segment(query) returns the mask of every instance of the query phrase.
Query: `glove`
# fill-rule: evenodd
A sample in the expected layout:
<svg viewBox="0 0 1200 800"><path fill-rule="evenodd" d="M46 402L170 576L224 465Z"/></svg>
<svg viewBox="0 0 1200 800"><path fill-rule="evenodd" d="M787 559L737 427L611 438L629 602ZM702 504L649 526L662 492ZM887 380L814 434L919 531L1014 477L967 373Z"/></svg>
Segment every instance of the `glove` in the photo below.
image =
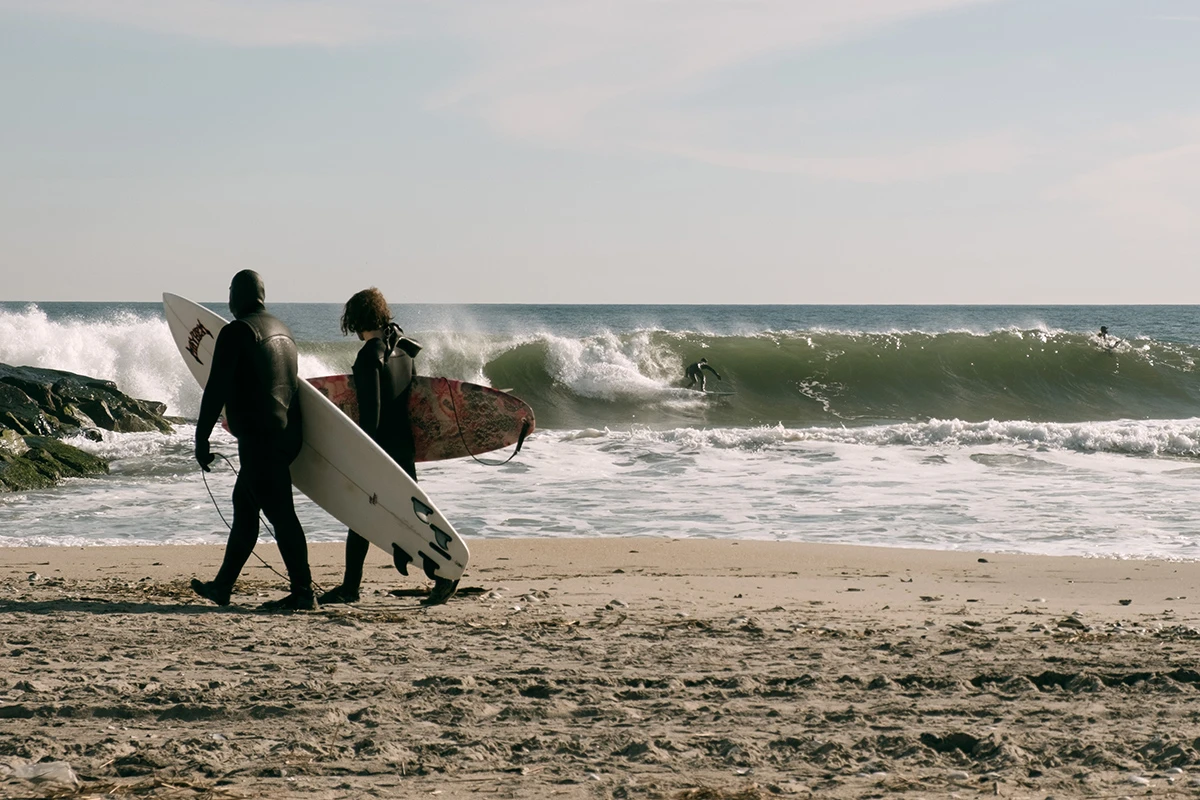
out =
<svg viewBox="0 0 1200 800"><path fill-rule="evenodd" d="M195 444L195 457L201 468L206 472L210 472L210 465L215 460L215 456L210 452L210 446L208 440L197 440Z"/></svg>

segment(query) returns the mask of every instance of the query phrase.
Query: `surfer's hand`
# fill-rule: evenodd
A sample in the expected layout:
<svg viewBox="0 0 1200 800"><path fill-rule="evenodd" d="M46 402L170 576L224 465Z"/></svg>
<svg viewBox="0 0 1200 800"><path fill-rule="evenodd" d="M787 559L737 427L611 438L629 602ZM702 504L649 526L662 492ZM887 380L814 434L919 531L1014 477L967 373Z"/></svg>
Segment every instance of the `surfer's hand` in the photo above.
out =
<svg viewBox="0 0 1200 800"><path fill-rule="evenodd" d="M209 472L211 463L215 460L215 456L210 452L210 446L207 440L198 440L195 445L195 456L198 463L205 472Z"/></svg>

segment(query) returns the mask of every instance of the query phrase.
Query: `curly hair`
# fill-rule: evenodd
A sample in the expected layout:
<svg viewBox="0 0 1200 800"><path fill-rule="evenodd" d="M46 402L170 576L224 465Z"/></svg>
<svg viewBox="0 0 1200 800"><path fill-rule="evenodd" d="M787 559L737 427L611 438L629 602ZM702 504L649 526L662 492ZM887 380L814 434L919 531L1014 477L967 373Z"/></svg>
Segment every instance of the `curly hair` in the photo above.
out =
<svg viewBox="0 0 1200 800"><path fill-rule="evenodd" d="M341 330L344 335L355 334L384 328L391 321L392 316L386 300L378 288L372 287L355 293L345 304L341 318Z"/></svg>

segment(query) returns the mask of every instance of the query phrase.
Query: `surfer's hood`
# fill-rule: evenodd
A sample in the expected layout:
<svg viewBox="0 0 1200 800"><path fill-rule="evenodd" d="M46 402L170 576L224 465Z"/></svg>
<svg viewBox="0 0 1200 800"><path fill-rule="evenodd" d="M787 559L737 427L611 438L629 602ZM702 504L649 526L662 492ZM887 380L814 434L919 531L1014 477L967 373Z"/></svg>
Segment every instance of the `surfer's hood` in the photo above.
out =
<svg viewBox="0 0 1200 800"><path fill-rule="evenodd" d="M243 270L234 275L230 285L229 308L235 318L240 318L265 307L265 286L260 276L254 270Z"/></svg>

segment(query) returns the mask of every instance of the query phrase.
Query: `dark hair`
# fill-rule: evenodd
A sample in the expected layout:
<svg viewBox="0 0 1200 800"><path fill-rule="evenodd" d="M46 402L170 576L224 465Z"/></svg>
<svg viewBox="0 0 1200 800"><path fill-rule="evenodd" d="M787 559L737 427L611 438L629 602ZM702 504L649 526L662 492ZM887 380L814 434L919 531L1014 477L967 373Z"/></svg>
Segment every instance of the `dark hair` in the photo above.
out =
<svg viewBox="0 0 1200 800"><path fill-rule="evenodd" d="M345 303L340 323L342 334L347 335L382 329L391 321L391 313L386 300L378 288L372 287L356 293Z"/></svg>

